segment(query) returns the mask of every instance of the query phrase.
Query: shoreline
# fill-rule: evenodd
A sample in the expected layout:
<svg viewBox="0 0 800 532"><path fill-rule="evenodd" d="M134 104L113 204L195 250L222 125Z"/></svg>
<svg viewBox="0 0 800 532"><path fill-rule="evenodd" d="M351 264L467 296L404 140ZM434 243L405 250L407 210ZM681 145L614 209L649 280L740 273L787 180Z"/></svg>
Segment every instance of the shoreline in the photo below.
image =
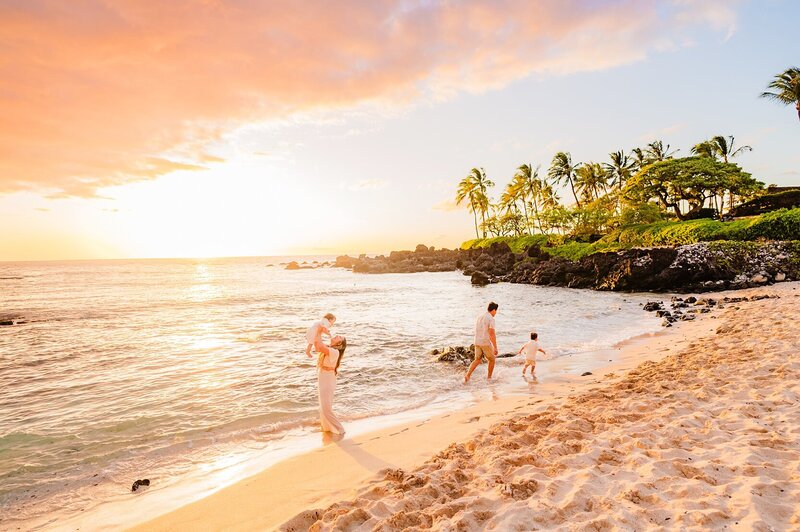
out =
<svg viewBox="0 0 800 532"><path fill-rule="evenodd" d="M155 529L164 530L189 528L206 530L268 528L277 527L295 515L311 508L319 508L352 495L359 486L372 479L381 471L412 468L456 441L465 441L504 418L520 411L537 412L562 403L572 394L587 390L617 378L617 374L632 369L644 361L660 359L670 354L680 346L696 339L707 325L708 315L695 321L623 341L619 347L612 349L614 362L604 364L590 376L554 375L543 382L529 385L531 393L500 398L492 395L492 385L487 387L478 370L476 385L482 387L488 400L461 409L349 437L291 457L196 501L148 521L138 518L133 522L128 521L133 530ZM235 503L237 509L235 517L224 510ZM561 364L570 364L566 358Z"/></svg>

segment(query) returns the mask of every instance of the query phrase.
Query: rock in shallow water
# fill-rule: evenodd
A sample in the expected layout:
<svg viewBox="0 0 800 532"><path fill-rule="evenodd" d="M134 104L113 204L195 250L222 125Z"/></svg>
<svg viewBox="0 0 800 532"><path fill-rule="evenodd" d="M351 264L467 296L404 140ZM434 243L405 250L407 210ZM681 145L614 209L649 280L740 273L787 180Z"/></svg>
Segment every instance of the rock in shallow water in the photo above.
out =
<svg viewBox="0 0 800 532"><path fill-rule="evenodd" d="M477 271L472 274L471 279L471 284L479 286L484 286L490 283L490 278L484 272Z"/></svg>

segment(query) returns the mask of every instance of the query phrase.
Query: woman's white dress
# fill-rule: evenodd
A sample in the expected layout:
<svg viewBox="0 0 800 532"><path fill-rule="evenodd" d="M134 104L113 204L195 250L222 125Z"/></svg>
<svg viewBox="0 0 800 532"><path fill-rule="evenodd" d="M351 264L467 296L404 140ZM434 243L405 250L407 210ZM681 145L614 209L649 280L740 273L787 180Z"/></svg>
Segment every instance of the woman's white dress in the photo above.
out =
<svg viewBox="0 0 800 532"><path fill-rule="evenodd" d="M345 432L343 427L333 412L333 402L336 383L336 373L318 367L318 376L319 406L322 430L342 435ZM335 367L339 357L339 351L333 348L328 347L327 352L322 361L323 365L331 368Z"/></svg>

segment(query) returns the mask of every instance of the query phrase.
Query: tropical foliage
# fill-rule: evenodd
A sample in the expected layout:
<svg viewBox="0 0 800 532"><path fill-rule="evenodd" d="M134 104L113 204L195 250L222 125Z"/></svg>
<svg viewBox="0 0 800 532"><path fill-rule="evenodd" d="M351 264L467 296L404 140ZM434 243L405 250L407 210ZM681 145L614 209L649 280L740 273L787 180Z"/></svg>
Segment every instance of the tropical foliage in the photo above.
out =
<svg viewBox="0 0 800 532"><path fill-rule="evenodd" d="M665 209L672 209L679 221L696 218L709 199L720 197L727 193L740 197L748 197L763 189L764 184L753 179L749 173L743 172L737 164L721 162L710 157L700 156L661 161L648 165L638 172L628 183L623 192L626 197L639 202L645 202L655 199Z"/></svg>
<svg viewBox="0 0 800 532"><path fill-rule="evenodd" d="M633 224L650 223L674 217L680 220L711 214L718 216L759 193L764 186L730 160L753 148L749 146L735 146L734 137L719 135L695 144L690 157L675 158L678 150L659 140L629 151L619 150L610 153L606 161L575 162L570 152L560 151L555 154L547 171L531 163L521 164L502 190L497 200L491 199L491 189L494 185L483 168L474 168L459 182L455 202L465 205L473 215L476 238L518 237L536 234L569 236L584 240L597 238L620 227ZM562 202L558 194L559 189L566 191L569 203Z"/></svg>
<svg viewBox="0 0 800 532"><path fill-rule="evenodd" d="M771 99L779 102L785 105L790 105L794 104L798 114L798 119L800 119L800 68L792 67L780 74L776 75L774 79L769 83L768 87L771 91L766 91L761 94L761 97Z"/></svg>

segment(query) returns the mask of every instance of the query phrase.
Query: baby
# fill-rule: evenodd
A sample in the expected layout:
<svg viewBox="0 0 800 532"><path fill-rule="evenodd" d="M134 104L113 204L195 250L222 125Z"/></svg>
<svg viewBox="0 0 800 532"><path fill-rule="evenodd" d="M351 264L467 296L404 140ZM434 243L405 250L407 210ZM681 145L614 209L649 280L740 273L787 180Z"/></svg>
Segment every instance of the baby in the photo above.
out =
<svg viewBox="0 0 800 532"><path fill-rule="evenodd" d="M536 354L540 351L546 355L546 353L540 346L538 340L538 333L532 332L530 336L531 340L525 343L519 350L518 354L525 352L525 360L522 375L524 376L527 368L530 366L531 370L531 376L534 376L534 374L536 363Z"/></svg>
<svg viewBox="0 0 800 532"><path fill-rule="evenodd" d="M333 314L327 312L322 319L315 322L310 326L306 334L307 346L305 353L311 359L311 351L316 342L322 342L322 334L324 333L331 337L330 329L337 319Z"/></svg>

